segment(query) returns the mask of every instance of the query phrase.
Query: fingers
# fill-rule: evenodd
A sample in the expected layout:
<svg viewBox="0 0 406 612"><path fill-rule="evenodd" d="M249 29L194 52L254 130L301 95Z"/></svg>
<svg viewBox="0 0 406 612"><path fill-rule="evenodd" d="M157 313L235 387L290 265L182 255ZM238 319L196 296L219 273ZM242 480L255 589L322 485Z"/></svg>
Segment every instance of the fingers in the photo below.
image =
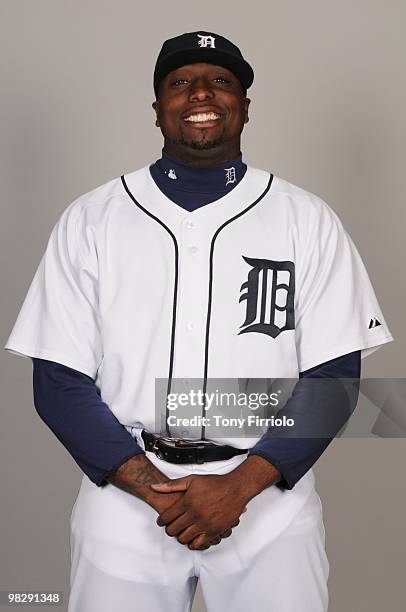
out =
<svg viewBox="0 0 406 612"><path fill-rule="evenodd" d="M178 543L186 545L194 541L201 533L201 529L200 531L196 526L197 525L191 525L189 526L177 536Z"/></svg>
<svg viewBox="0 0 406 612"><path fill-rule="evenodd" d="M206 533L202 533L197 537L190 543L189 542L188 548L192 550L206 550L212 546L218 545L223 539L229 537L232 533L232 528L226 530L217 536L213 537Z"/></svg>
<svg viewBox="0 0 406 612"><path fill-rule="evenodd" d="M184 477L167 481L166 482L150 484L151 488L157 492L166 493L174 492L185 491L189 488L192 478L191 475Z"/></svg>
<svg viewBox="0 0 406 612"><path fill-rule="evenodd" d="M199 532L199 528L195 524L187 524L190 522L189 518L185 515L176 520L174 523L166 527L165 532L171 537L177 536L178 542L183 545L188 545L189 549L194 550L206 550L212 546L217 545L224 539L230 537L233 529L229 528L213 538L213 535L205 532Z"/></svg>
<svg viewBox="0 0 406 612"><path fill-rule="evenodd" d="M241 520L237 519L236 522L233 523L230 528L226 529L225 531L220 534L221 538L222 539L230 537L232 533L232 528L237 527Z"/></svg>
<svg viewBox="0 0 406 612"><path fill-rule="evenodd" d="M211 540L213 539L213 536L209 536L209 535L203 532L192 541L187 547L191 550L205 550L209 548L211 544ZM218 540L218 535L214 539Z"/></svg>
<svg viewBox="0 0 406 612"><path fill-rule="evenodd" d="M193 526L193 521L186 512L172 522L165 526L165 531L169 536L174 537L183 532L187 529ZM199 533L201 533L201 529L200 532L198 530L194 537ZM196 526L194 526L195 530L196 532Z"/></svg>
<svg viewBox="0 0 406 612"><path fill-rule="evenodd" d="M161 513L158 517L156 521L157 525L162 526L167 525L175 520L185 512L183 506L182 499L172 505Z"/></svg>

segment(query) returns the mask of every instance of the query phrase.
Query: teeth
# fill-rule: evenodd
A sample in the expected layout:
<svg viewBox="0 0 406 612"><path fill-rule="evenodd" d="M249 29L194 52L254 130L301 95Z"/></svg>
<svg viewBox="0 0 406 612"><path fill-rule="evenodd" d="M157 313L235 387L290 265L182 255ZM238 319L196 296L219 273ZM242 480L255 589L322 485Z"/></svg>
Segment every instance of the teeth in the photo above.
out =
<svg viewBox="0 0 406 612"><path fill-rule="evenodd" d="M202 122L211 120L215 120L220 118L220 115L212 112L208 113L201 113L193 115L188 116L190 117L185 118L185 121L198 122Z"/></svg>

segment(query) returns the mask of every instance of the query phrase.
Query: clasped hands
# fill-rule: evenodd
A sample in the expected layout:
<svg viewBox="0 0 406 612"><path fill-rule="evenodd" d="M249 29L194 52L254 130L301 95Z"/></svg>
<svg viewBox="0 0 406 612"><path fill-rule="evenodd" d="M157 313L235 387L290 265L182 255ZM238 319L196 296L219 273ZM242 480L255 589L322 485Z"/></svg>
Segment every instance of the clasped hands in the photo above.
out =
<svg viewBox="0 0 406 612"><path fill-rule="evenodd" d="M149 484L154 492L160 494L155 505L156 509L159 513L157 524L165 528L167 535L174 537L182 544L187 545L190 550L204 550L230 536L233 528L239 524L241 514L246 511L246 505L249 499L244 496L236 480L230 474L220 475L212 474L208 475L191 475L157 484ZM173 493L177 494L174 501L168 506L164 498L174 497Z"/></svg>

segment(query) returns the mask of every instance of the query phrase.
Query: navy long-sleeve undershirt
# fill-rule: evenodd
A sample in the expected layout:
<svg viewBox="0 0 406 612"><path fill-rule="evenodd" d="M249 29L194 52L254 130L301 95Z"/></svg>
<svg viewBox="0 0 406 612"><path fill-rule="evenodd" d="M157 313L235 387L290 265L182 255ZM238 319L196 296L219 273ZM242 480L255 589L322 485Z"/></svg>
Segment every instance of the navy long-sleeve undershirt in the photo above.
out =
<svg viewBox="0 0 406 612"><path fill-rule="evenodd" d="M98 487L106 484L108 475L131 457L144 452L102 399L98 388L89 376L61 364L33 357L33 376L34 404L39 415L69 452L79 466ZM251 450L250 454L260 455L275 465L280 471L283 477L280 486L291 489L296 483L312 466L326 449L332 438L268 438L264 435ZM330 361L300 374L301 379L307 377L358 378L360 374L360 351ZM300 390L300 379L289 402L286 414L304 410L315 400L313 391L308 388Z"/></svg>
<svg viewBox="0 0 406 612"><path fill-rule="evenodd" d="M59 363L36 358L32 358L33 364L33 381L34 405L39 415L65 447L85 474L99 486L105 484L107 476L131 457L144 452L102 399L98 388L89 376Z"/></svg>
<svg viewBox="0 0 406 612"><path fill-rule="evenodd" d="M296 437L264 434L248 453L262 456L278 468L282 475L282 479L277 485L290 490L320 457L351 415L357 404L361 369L361 351L355 351L319 365L299 374L299 379L290 398L283 409L277 413L279 417L284 415L288 418L301 418L305 424L302 430L310 432L308 437ZM318 429L322 432L318 435L313 433ZM312 379L325 379L318 382Z"/></svg>

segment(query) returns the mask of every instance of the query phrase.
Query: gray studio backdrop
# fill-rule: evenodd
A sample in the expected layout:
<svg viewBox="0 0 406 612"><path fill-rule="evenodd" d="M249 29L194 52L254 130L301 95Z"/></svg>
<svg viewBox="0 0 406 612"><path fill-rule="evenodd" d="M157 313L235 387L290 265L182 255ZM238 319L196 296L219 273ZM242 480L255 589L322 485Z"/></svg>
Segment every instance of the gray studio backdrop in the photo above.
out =
<svg viewBox="0 0 406 612"><path fill-rule="evenodd" d="M405 138L404 26L406 15L404 2L364 0L267 2L200 2L142 3L131 0L102 1L2 0L0 4L1 78L0 140L1 144L1 343L3 347L46 245L52 227L65 207L76 197L116 176L150 163L160 155L161 137L153 119L152 71L162 40L182 32L208 28L236 40L255 68L256 80L249 94L252 99L250 123L244 128L243 153L247 163L270 171L324 198L341 218L363 257L395 342L385 346L363 362L363 376L404 377L405 333L404 242L405 220L404 144ZM404 472L406 449L405 440L373 439L337 439L317 464L318 489L323 502L331 571L331 612L397 612L405 608L404 567L406 498ZM81 471L35 413L32 401L32 362L1 351L1 556L0 589L57 589L68 593L69 567L69 517L80 483ZM198 592L193 611L205 610Z"/></svg>

